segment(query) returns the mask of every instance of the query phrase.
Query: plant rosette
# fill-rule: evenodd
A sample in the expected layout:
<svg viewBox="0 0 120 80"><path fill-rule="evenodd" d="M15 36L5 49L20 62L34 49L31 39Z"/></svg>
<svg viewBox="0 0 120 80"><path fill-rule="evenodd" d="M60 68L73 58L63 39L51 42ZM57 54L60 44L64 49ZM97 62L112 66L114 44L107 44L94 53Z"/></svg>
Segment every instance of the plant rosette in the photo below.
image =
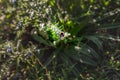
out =
<svg viewBox="0 0 120 80"><path fill-rule="evenodd" d="M49 40L52 41L54 46L56 46L59 42L63 41L64 42L65 40L65 43L68 36L69 38L70 34L70 33L62 31L58 26L53 24L49 24L47 28L47 32L49 36Z"/></svg>

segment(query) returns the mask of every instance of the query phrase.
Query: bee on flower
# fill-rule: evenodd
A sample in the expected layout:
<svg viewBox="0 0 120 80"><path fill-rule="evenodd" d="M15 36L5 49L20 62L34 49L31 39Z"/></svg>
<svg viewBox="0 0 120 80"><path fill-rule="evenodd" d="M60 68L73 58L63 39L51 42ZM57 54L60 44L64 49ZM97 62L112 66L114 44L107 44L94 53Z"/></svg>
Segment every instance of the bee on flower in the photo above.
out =
<svg viewBox="0 0 120 80"><path fill-rule="evenodd" d="M67 37L71 35L70 34L66 32L60 32L60 34L59 35L61 40L63 40Z"/></svg>

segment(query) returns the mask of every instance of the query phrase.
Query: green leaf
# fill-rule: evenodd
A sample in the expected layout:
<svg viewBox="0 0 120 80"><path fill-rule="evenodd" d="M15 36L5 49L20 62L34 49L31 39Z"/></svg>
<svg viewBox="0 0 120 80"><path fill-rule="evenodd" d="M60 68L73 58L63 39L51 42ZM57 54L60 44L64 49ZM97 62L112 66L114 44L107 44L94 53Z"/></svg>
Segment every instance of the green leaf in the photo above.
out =
<svg viewBox="0 0 120 80"><path fill-rule="evenodd" d="M99 26L99 29L111 29L116 28L120 28L120 24L105 24L107 25L103 25Z"/></svg>
<svg viewBox="0 0 120 80"><path fill-rule="evenodd" d="M72 73L76 76L78 77L79 75L77 74L80 74L79 69L78 70L75 66L77 64L73 62L71 58L70 60L71 57L69 57L69 53L67 54L66 52L60 55L62 60L65 64L67 66L69 66L74 65L73 70L72 68Z"/></svg>
<svg viewBox="0 0 120 80"><path fill-rule="evenodd" d="M81 63L83 63L93 66L97 66L97 62L93 60L92 59L87 57L83 55L82 54L81 59L79 59Z"/></svg>
<svg viewBox="0 0 120 80"><path fill-rule="evenodd" d="M110 5L109 4L109 1L105 1L104 4L106 6Z"/></svg>
<svg viewBox="0 0 120 80"><path fill-rule="evenodd" d="M33 38L40 43L42 43L48 46L50 46L50 44L45 40L41 37L36 34L35 35L34 33Z"/></svg>
<svg viewBox="0 0 120 80"><path fill-rule="evenodd" d="M55 59L57 55L60 51L62 47L59 48L51 54L49 58L48 58L44 64L46 68L54 59Z"/></svg>
<svg viewBox="0 0 120 80"><path fill-rule="evenodd" d="M82 45L80 51L81 52L85 54L89 54L87 55L91 54L94 58L98 59L99 57L98 53L91 47L88 45L83 43L79 43Z"/></svg>
<svg viewBox="0 0 120 80"><path fill-rule="evenodd" d="M99 37L97 37L93 35L94 36L85 36L85 39L86 37L89 41L90 40L97 45L98 48L101 49L103 48L102 43L98 38Z"/></svg>
<svg viewBox="0 0 120 80"><path fill-rule="evenodd" d="M71 29L71 34L75 35L79 34L77 33L82 30L88 23L91 18L89 15L88 17L81 21L78 25L74 26L72 30Z"/></svg>
<svg viewBox="0 0 120 80"><path fill-rule="evenodd" d="M72 59L73 60L80 61L78 62L84 63L89 65L96 66L98 64L93 60L91 59L94 57L92 57L90 52L87 50L90 48L86 47L88 48L84 47L85 48L78 50L80 51L77 51L73 48L72 47L67 50L65 50L65 52L66 56ZM95 53L92 49L91 52L94 52ZM67 59L66 57L65 59ZM84 50L83 51L83 49L84 49ZM81 55L81 53L82 53L82 54ZM87 55L87 56L86 57L86 55Z"/></svg>
<svg viewBox="0 0 120 80"><path fill-rule="evenodd" d="M50 2L49 2L51 6L54 6L55 5L55 1L54 0L50 0Z"/></svg>
<svg viewBox="0 0 120 80"><path fill-rule="evenodd" d="M90 0L90 3L93 3L94 1L95 0Z"/></svg>

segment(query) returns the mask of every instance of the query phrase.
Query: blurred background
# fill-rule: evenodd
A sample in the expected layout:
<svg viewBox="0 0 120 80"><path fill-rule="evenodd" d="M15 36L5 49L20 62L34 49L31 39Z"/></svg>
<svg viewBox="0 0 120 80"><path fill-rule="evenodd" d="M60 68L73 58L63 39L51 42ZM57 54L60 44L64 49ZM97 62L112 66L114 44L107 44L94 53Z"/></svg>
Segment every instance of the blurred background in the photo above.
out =
<svg viewBox="0 0 120 80"><path fill-rule="evenodd" d="M0 80L120 80L120 0L0 0Z"/></svg>

